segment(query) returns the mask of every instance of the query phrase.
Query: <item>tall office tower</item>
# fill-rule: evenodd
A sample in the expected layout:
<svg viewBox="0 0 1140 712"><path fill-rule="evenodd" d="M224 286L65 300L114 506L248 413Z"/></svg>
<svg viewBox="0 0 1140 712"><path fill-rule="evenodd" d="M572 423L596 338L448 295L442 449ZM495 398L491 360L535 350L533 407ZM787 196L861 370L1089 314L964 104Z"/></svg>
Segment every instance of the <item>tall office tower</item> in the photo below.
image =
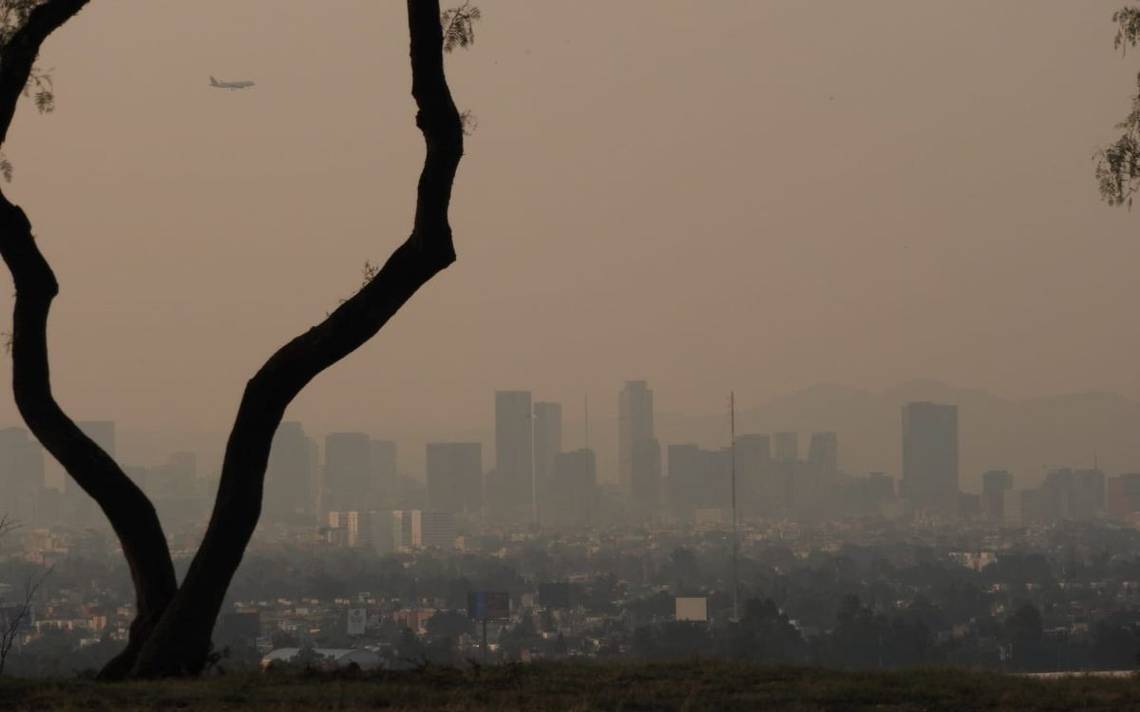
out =
<svg viewBox="0 0 1140 712"><path fill-rule="evenodd" d="M323 476L321 462L320 446L315 438L306 435L304 439L310 474L310 485L307 511L312 513L311 521L317 521L324 510Z"/></svg>
<svg viewBox="0 0 1140 712"><path fill-rule="evenodd" d="M668 445L668 488L670 508L675 519L690 522L695 521L698 510L709 512L716 510L718 519L728 520L731 509L731 450L727 448L716 450L704 450L693 444Z"/></svg>
<svg viewBox="0 0 1140 712"><path fill-rule="evenodd" d="M773 485L773 470L771 466L770 445L770 436L759 434L744 434L736 437L736 461L738 512L745 516L753 516L770 514L778 509L782 500L781 489Z"/></svg>
<svg viewBox="0 0 1140 712"><path fill-rule="evenodd" d="M915 401L902 407L902 494L910 507L953 516L956 512L959 492L958 423L957 406Z"/></svg>
<svg viewBox="0 0 1140 712"><path fill-rule="evenodd" d="M381 509L384 504L392 504L395 500L395 491L397 484L397 447L395 442L375 439L371 441L371 485L373 496L372 500L368 504L370 508Z"/></svg>
<svg viewBox="0 0 1140 712"><path fill-rule="evenodd" d="M598 502L596 460L594 451L589 449L579 449L574 451L559 453L556 458L553 491L559 505L551 513L551 520L556 524L575 526L587 525L595 519Z"/></svg>
<svg viewBox="0 0 1140 712"><path fill-rule="evenodd" d="M96 504L69 476L64 474L64 513L68 523L78 527L90 526L98 522L105 522L96 516ZM114 421L81 421L76 424L80 429L112 458L116 458L116 429Z"/></svg>
<svg viewBox="0 0 1140 712"><path fill-rule="evenodd" d="M531 393L527 391L495 391L495 404L496 474L494 490L487 504L500 518L516 522L531 521L533 516L533 471L532 410Z"/></svg>
<svg viewBox="0 0 1140 712"><path fill-rule="evenodd" d="M444 550L450 550L455 548L456 533L455 518L453 514L448 512L422 511L416 513L418 520L418 539L415 543L416 546L427 548L438 548Z"/></svg>
<svg viewBox="0 0 1140 712"><path fill-rule="evenodd" d="M630 499L633 511L638 518L651 517L657 513L660 495L661 452L654 434L653 409L653 393L644 380L626 381L619 395L619 439L618 448L620 481Z"/></svg>
<svg viewBox="0 0 1140 712"><path fill-rule="evenodd" d="M1080 470L1062 468L1048 472L1044 481L1036 490L1023 490L1022 521L1046 523L1061 520L1089 521L1096 518L1104 509L1106 483L1104 473L1098 469Z"/></svg>
<svg viewBox="0 0 1140 712"><path fill-rule="evenodd" d="M697 444L673 444L667 446L667 485L669 510L673 517L679 521L688 522L693 520L695 511L700 505L701 493L703 488L702 467L702 451Z"/></svg>
<svg viewBox="0 0 1140 712"><path fill-rule="evenodd" d="M353 511L368 503L372 492L370 485L371 465L371 441L367 434L354 432L331 433L326 436L324 456L325 460L323 491L324 498L323 507L325 511Z"/></svg>
<svg viewBox="0 0 1140 712"><path fill-rule="evenodd" d="M633 444L633 461L631 511L635 519L643 521L652 519L659 514L661 499L662 458L659 442L655 437L650 439L638 441Z"/></svg>
<svg viewBox="0 0 1140 712"><path fill-rule="evenodd" d="M809 445L808 462L821 476L828 477L838 473L838 441L836 432L818 432L812 434Z"/></svg>
<svg viewBox="0 0 1140 712"><path fill-rule="evenodd" d="M1107 479L1106 511L1115 519L1122 521L1135 522L1140 511L1140 473L1126 473Z"/></svg>
<svg viewBox="0 0 1140 712"><path fill-rule="evenodd" d="M274 437L269 458L264 490L264 508L266 520L270 522L283 522L312 523L315 515L315 502L313 496L315 472L310 459L310 440L306 435L301 423L294 421L281 422Z"/></svg>
<svg viewBox="0 0 1140 712"><path fill-rule="evenodd" d="M38 442L34 441L23 428L0 428L0 518L5 517L22 525L40 524L39 504L44 486L44 462L43 451Z"/></svg>
<svg viewBox="0 0 1140 712"><path fill-rule="evenodd" d="M1098 469L1079 469L1074 471L1073 490L1073 512L1074 518L1080 521L1088 521L1092 520L1105 511L1106 478L1104 472Z"/></svg>
<svg viewBox="0 0 1140 712"><path fill-rule="evenodd" d="M1012 474L1004 470L990 470L983 474L982 508L985 518L994 522L1002 522L1005 518L1005 502L1006 492L1012 488L1013 482Z"/></svg>
<svg viewBox="0 0 1140 712"><path fill-rule="evenodd" d="M431 511L455 514L466 513L472 515L480 515L482 506L481 485L482 460L480 443L449 443L429 443L426 447L426 472L427 506Z"/></svg>
<svg viewBox="0 0 1140 712"><path fill-rule="evenodd" d="M779 432L772 435L772 459L780 463L793 463L799 460L798 441L798 434L794 432Z"/></svg>
<svg viewBox="0 0 1140 712"><path fill-rule="evenodd" d="M562 451L562 404L550 402L535 402L534 407L534 429L533 433L534 449L534 479L538 509L538 520L542 522L546 521L548 513L560 504L554 496L553 486L557 456Z"/></svg>

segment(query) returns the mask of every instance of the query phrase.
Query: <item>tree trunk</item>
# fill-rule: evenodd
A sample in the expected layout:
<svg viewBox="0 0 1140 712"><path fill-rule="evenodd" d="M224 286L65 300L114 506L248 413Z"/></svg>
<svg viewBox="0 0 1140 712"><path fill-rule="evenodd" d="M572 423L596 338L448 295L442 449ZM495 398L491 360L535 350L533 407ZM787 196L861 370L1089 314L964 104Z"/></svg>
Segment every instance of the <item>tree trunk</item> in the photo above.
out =
<svg viewBox="0 0 1140 712"><path fill-rule="evenodd" d="M16 291L10 347L13 366L13 391L16 404L30 430L80 487L95 500L109 520L122 546L136 592L137 617L132 625L128 647L108 668L104 674L121 677L130 670L145 638L175 593L176 579L165 536L151 502L106 452L85 435L54 399L51 388L46 326L51 304L59 289L54 274L37 247L27 215L0 192L0 254L11 272ZM43 40L85 6L88 0L48 0L33 10L25 23L0 51L0 144L4 140Z"/></svg>
<svg viewBox="0 0 1140 712"><path fill-rule="evenodd" d="M132 674L141 678L198 674L205 664L210 650L210 636L228 588L260 516L264 479L272 438L290 401L315 377L369 340L427 281L454 261L455 256L447 213L455 174L463 151L463 126L444 75L442 33L439 0L407 0L414 99L418 108L416 120L426 142L426 156L418 186L414 225L410 238L395 251L375 277L320 324L286 344L271 357L246 386L226 448L216 502L206 534L182 584L143 646Z"/></svg>

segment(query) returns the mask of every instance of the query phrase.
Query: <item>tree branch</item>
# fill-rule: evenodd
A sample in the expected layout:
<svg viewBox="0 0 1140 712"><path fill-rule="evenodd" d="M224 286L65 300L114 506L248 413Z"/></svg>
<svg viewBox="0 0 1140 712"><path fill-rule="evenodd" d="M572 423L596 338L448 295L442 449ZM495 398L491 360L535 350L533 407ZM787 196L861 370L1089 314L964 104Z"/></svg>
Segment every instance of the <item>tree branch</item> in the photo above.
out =
<svg viewBox="0 0 1140 712"><path fill-rule="evenodd" d="M52 394L47 341L47 325L51 304L59 289L53 270L37 247L27 215L0 192L0 255L10 270L16 290L11 341L13 392L16 405L29 429L75 481L102 509L119 539L135 585L138 614L132 628L126 656L131 664L142 639L171 600L177 585L166 540L153 505L110 456L88 437L62 409ZM27 21L0 50L0 142L5 136L43 40L86 5L88 0L48 0L31 11Z"/></svg>
<svg viewBox="0 0 1140 712"><path fill-rule="evenodd" d="M424 137L427 151L417 190L417 203L412 233L365 286L317 325L280 348L248 382L226 447L216 502L207 532L181 587L141 652L134 674L143 677L168 676L199 672L209 652L211 628L260 515L265 473L272 439L288 404L317 375L370 340L425 282L456 260L448 217L452 186L463 151L463 127L446 81L439 0L407 0L413 96L418 108L416 122Z"/></svg>
<svg viewBox="0 0 1140 712"><path fill-rule="evenodd" d="M0 146L4 143L20 97L24 91L42 43L53 32L82 10L89 0L46 0L30 12L27 20L0 50Z"/></svg>

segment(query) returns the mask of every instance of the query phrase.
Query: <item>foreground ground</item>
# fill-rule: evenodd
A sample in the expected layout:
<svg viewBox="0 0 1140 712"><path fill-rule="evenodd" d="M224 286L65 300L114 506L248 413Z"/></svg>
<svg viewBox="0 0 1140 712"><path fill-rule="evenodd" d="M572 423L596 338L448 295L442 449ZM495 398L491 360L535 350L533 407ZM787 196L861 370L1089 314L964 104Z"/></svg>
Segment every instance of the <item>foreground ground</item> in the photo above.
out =
<svg viewBox="0 0 1140 712"><path fill-rule="evenodd" d="M459 670L444 668L356 675L307 673L233 674L204 680L103 685L81 680L65 681L0 680L0 710L583 710L1029 710L1140 710L1140 677L1105 678L1073 677L1051 680L943 670L861 673L798 668L775 668L712 662L693 662L672 664L616 665L542 664Z"/></svg>

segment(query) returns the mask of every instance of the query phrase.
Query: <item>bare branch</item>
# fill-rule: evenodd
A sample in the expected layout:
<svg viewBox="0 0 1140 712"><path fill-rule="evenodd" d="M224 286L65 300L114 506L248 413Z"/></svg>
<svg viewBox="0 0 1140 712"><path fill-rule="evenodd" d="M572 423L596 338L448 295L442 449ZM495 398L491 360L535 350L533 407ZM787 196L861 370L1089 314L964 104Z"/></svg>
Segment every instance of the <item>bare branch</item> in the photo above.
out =
<svg viewBox="0 0 1140 712"><path fill-rule="evenodd" d="M29 577L25 583L23 599L13 606L0 607L0 675L3 675L8 657L13 647L23 633L23 628L30 622L34 610L33 604L39 590L54 568L47 568L39 576Z"/></svg>
<svg viewBox="0 0 1140 712"><path fill-rule="evenodd" d="M55 275L37 245L30 222L23 210L9 201L0 190L0 255L11 272L16 292L11 337L13 395L20 414L36 438L59 461L71 478L98 503L120 540L136 590L138 614L123 659L108 667L116 671L132 666L138 647L173 595L177 584L166 540L152 503L114 460L76 425L55 399L52 390L47 343L47 323L51 305L59 290ZM10 11L0 16L5 29L0 48L0 145L6 136L19 99L27 93L34 93L38 109L48 112L53 106L50 77L34 68L43 41L85 6L89 0L42 0L38 3L8 0L0 5Z"/></svg>
<svg viewBox="0 0 1140 712"><path fill-rule="evenodd" d="M198 672L208 653L210 631L260 515L264 480L272 438L290 401L317 375L367 342L422 286L456 259L448 213L453 183L463 151L463 126L445 78L443 61L444 39L438 0L407 0L413 96L417 107L416 123L425 138L426 154L417 189L417 201L412 234L358 292L334 310L325 320L281 347L248 382L226 448L214 511L201 545L175 597L142 650L134 674L141 677L171 676Z"/></svg>

